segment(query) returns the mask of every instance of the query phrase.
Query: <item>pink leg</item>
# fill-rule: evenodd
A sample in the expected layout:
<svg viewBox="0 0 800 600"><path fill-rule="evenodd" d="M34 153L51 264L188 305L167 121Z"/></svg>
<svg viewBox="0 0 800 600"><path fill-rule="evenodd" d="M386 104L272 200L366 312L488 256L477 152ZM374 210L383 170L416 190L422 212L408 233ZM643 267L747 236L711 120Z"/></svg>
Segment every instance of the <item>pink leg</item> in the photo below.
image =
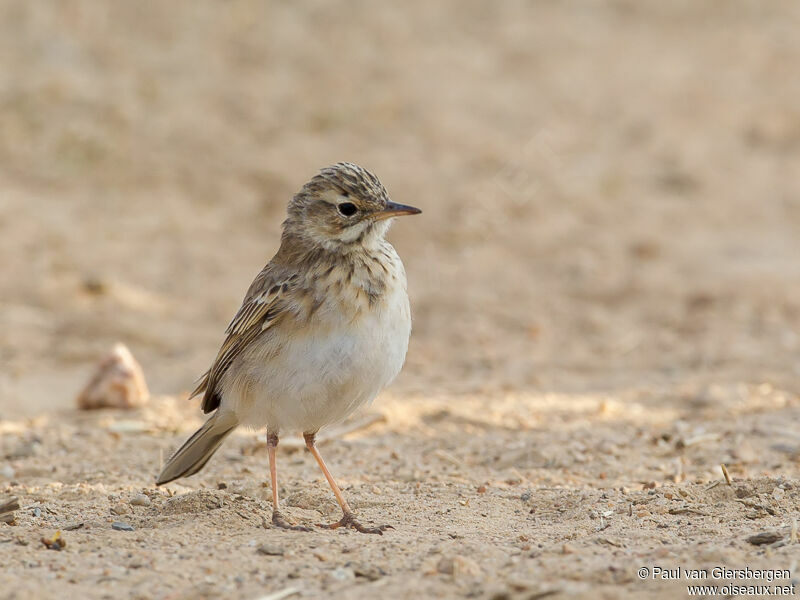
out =
<svg viewBox="0 0 800 600"><path fill-rule="evenodd" d="M316 460L331 488L339 504L343 511L343 516L340 521L330 524L319 526L331 529L335 529L341 527L350 527L362 533L366 533L382 535L384 530L392 528L390 525L384 525L377 527L366 527L360 524L355 518L353 512L344 498L340 489L326 465L321 455L315 445L315 433L305 433L304 437L307 447Z"/></svg>
<svg viewBox="0 0 800 600"><path fill-rule="evenodd" d="M280 513L277 483L277 471L276 450L278 443L278 435L273 433L268 433L267 438L267 443L269 459L273 506L272 524L278 527L298 531L312 531L307 527L293 525L286 520L284 516Z"/></svg>

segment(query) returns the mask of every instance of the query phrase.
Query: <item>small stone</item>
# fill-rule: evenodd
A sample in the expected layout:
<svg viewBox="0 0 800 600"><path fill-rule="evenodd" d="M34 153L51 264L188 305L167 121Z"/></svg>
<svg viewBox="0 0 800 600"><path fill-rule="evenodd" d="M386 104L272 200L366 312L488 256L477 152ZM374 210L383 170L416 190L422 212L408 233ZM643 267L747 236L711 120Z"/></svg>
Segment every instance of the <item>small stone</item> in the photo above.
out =
<svg viewBox="0 0 800 600"><path fill-rule="evenodd" d="M447 557L442 558L437 565L436 569L439 573L451 575L455 577L463 575L478 577L481 573L480 566L473 560L460 555L457 555L451 558Z"/></svg>
<svg viewBox="0 0 800 600"><path fill-rule="evenodd" d="M147 495L143 494L137 494L130 500L130 504L136 506L151 506L151 499Z"/></svg>
<svg viewBox="0 0 800 600"><path fill-rule="evenodd" d="M339 581L345 581L352 580L356 577L352 570L340 567L331 571L331 576L335 579Z"/></svg>
<svg viewBox="0 0 800 600"><path fill-rule="evenodd" d="M359 565L354 567L353 572L356 577L362 577L370 581L375 581L386 575L385 571L379 567L368 565Z"/></svg>
<svg viewBox="0 0 800 600"><path fill-rule="evenodd" d="M486 485L482 485L477 488L477 492L478 494L482 494L486 493L487 489Z"/></svg>
<svg viewBox="0 0 800 600"><path fill-rule="evenodd" d="M82 282L83 290L92 295L103 295L109 291L109 286L107 282L100 278L95 276L87 276Z"/></svg>
<svg viewBox="0 0 800 600"><path fill-rule="evenodd" d="M35 518L39 518L41 515L41 510L39 507L35 507L32 512L32 514Z"/></svg>
<svg viewBox="0 0 800 600"><path fill-rule="evenodd" d="M41 442L37 439L33 439L20 442L13 450L6 455L6 459L23 459L39 455L41 450Z"/></svg>
<svg viewBox="0 0 800 600"><path fill-rule="evenodd" d="M573 546L567 543L564 543L562 547L562 554L573 554L577 551L576 550Z"/></svg>
<svg viewBox="0 0 800 600"><path fill-rule="evenodd" d="M67 545L66 541L62 536L60 531L56 531L54 535L50 538L46 538L42 537L41 541L48 549L57 551L61 551Z"/></svg>
<svg viewBox="0 0 800 600"><path fill-rule="evenodd" d="M785 490L780 487L775 487L772 492L772 497L776 500L780 501L784 498L786 494Z"/></svg>
<svg viewBox="0 0 800 600"><path fill-rule="evenodd" d="M141 367L125 345L118 343L113 348L109 354L97 365L95 372L79 395L76 401L78 408L82 410L91 410L101 408L111 408L130 409L143 406L149 401L149 393Z"/></svg>
<svg viewBox="0 0 800 600"><path fill-rule="evenodd" d="M531 499L532 495L533 494L529 491L525 491L527 492L522 493L519 499L523 502L527 502Z"/></svg>
<svg viewBox="0 0 800 600"><path fill-rule="evenodd" d="M263 544L257 548L257 553L262 555L271 556L281 556L284 554L284 550L280 547L275 545L267 544Z"/></svg>
<svg viewBox="0 0 800 600"><path fill-rule="evenodd" d="M124 522L112 522L112 529L120 531L135 531L134 527Z"/></svg>
<svg viewBox="0 0 800 600"><path fill-rule="evenodd" d="M7 464L0 466L0 479L4 479L11 480L15 478L16 472L14 468Z"/></svg>
<svg viewBox="0 0 800 600"><path fill-rule="evenodd" d="M226 482L225 482L222 481L217 483L217 489L220 490L224 490L228 488L228 486Z"/></svg>
<svg viewBox="0 0 800 600"><path fill-rule="evenodd" d="M118 503L111 507L110 512L116 515L124 515L129 513L129 508L126 504L122 503Z"/></svg>
<svg viewBox="0 0 800 600"><path fill-rule="evenodd" d="M761 545L770 544L774 543L783 539L783 535L777 532L762 532L758 534L751 536L746 539L750 544L757 545Z"/></svg>
<svg viewBox="0 0 800 600"><path fill-rule="evenodd" d="M460 575L464 575L473 577L477 577L481 575L481 568L477 562L470 558L458 555L453 558L454 569L453 574L456 577Z"/></svg>

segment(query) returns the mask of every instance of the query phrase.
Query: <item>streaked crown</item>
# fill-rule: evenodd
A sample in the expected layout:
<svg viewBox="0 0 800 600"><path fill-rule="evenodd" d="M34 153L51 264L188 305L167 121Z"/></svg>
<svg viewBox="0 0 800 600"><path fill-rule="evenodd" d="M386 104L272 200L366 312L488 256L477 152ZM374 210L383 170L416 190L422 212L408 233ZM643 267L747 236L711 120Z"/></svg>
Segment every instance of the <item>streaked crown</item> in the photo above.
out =
<svg viewBox="0 0 800 600"><path fill-rule="evenodd" d="M353 163L341 162L332 166L324 168L307 183L303 187L290 202L288 208L288 217L284 224L284 240L302 240L316 246L321 246L329 250L343 250L355 244L369 245L383 238L392 217L420 213L419 209L391 202L386 190L377 177L366 169Z"/></svg>

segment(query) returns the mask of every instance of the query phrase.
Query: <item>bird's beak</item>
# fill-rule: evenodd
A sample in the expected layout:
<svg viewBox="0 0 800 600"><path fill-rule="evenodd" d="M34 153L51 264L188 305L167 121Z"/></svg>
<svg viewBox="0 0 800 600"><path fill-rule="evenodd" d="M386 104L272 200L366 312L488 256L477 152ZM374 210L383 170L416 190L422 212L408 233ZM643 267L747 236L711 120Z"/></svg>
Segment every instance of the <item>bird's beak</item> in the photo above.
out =
<svg viewBox="0 0 800 600"><path fill-rule="evenodd" d="M399 216L420 214L422 211L415 207L392 202L388 202L385 208L381 211L375 214L375 220L381 220Z"/></svg>

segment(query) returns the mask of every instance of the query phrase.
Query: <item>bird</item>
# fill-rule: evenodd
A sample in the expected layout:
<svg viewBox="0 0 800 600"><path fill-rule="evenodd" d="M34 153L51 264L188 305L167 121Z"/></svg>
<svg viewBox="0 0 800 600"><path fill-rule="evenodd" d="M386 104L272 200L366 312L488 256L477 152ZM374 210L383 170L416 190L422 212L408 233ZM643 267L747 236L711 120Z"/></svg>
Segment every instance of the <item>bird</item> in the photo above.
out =
<svg viewBox="0 0 800 600"><path fill-rule="evenodd" d="M278 251L252 282L240 307L226 329L225 338L211 367L200 379L190 398L202 395L201 409L212 416L167 460L156 480L157 486L198 472L237 426L266 429L273 508L272 523L279 528L308 531L308 527L290 523L281 512L278 495L276 451L282 432L300 432L342 510L341 520L320 527L351 528L361 533L380 534L391 526L366 527L357 520L315 444L320 428L339 422L373 400L401 371L407 352L411 330L411 315L404 264L385 236L395 217L419 214L421 209L393 202L378 178L368 170L350 162L341 162L318 171L289 202Z"/></svg>

